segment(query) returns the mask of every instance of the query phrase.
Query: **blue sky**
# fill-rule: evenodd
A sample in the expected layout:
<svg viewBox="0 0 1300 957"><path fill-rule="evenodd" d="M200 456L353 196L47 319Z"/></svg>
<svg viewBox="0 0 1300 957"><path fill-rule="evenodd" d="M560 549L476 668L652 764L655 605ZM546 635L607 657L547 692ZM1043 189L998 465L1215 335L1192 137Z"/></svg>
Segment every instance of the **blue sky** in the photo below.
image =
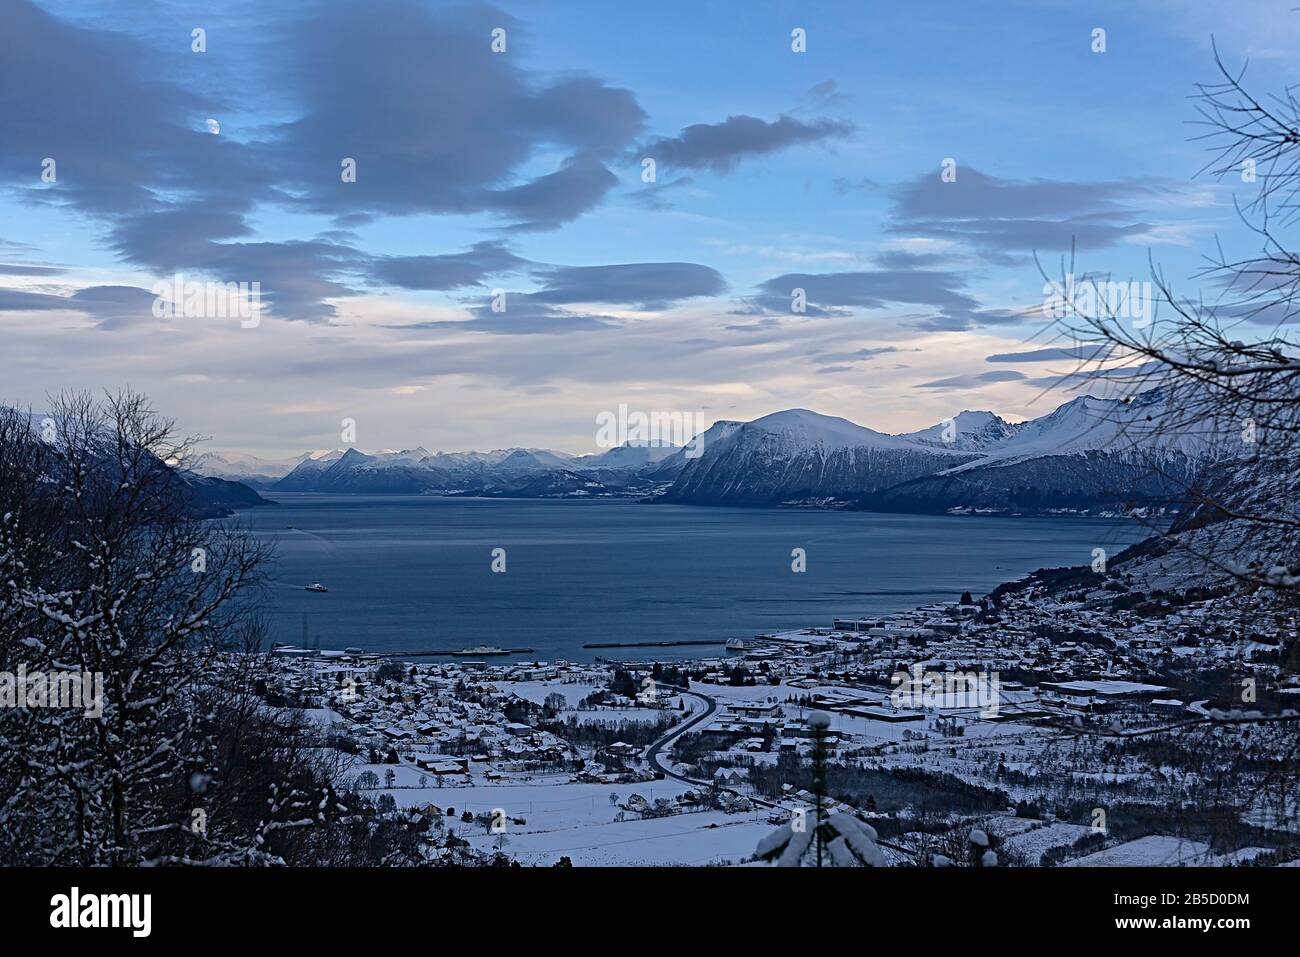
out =
<svg viewBox="0 0 1300 957"><path fill-rule="evenodd" d="M1208 157L1194 136L1194 83L1214 81L1209 37L1262 95L1294 82L1298 15L1285 3L915 3L605 3L230 2L216 14L194 3L4 3L0 11L0 309L8 348L0 400L38 407L56 389L134 386L214 447L277 455L337 445L341 418L354 418L362 448L547 446L589 451L599 412L628 406L743 419L798 405L890 431L920 428L964 408L989 408L1014 418L1043 414L1068 395L1050 387L1068 362L987 360L1045 345L1036 254L1049 266L1074 242L1080 271L1147 279L1149 256L1189 295L1197 295L1196 271L1217 237L1232 251L1254 251L1231 206L1251 186L1196 175ZM224 318L154 318L152 284L178 271L196 280L260 283L267 312L254 329ZM357 183L340 182L341 158L357 160ZM807 289L807 312L790 311L793 287ZM57 160L56 182L41 181L42 158ZM643 158L656 159L656 183L642 182ZM191 50L192 29L206 30L207 52ZM956 182L940 181L943 159L956 160ZM506 30L505 53L490 50L493 28ZM806 30L806 52L791 51L792 29ZM496 288L507 290L504 313L488 308ZM1106 52L1092 52L1092 30L1106 30Z"/></svg>

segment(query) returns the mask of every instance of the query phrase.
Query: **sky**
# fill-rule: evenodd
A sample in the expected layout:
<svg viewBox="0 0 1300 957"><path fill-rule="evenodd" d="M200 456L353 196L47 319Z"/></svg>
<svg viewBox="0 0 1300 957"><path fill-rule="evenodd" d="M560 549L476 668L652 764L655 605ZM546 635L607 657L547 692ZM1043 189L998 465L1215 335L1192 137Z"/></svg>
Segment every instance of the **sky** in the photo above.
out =
<svg viewBox="0 0 1300 957"><path fill-rule="evenodd" d="M1071 362L1043 311L1044 281L1074 249L1074 272L1146 281L1154 263L1191 298L1215 243L1245 255L1259 248L1233 209L1252 186L1202 172L1211 155L1196 138L1195 84L1216 80L1212 47L1263 96L1295 83L1300 21L1291 1L1067 3L706 2L605 3L547 0L483 5L402 0L193 3L0 0L0 402L41 410L58 390L135 388L208 448L279 457L339 445L343 419L353 420L358 447L450 450L522 446L593 452L599 415L620 408L746 420L785 408L808 408L893 433L925 427L965 409L990 409L1014 420L1044 414L1069 397ZM158 313L159 282L259 283L257 318Z"/></svg>

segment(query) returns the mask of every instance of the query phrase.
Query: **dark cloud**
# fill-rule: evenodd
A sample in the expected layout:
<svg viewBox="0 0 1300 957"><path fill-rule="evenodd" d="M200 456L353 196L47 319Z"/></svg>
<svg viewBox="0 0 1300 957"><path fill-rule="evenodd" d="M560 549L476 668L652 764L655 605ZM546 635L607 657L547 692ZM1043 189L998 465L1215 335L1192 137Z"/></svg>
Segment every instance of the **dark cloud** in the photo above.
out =
<svg viewBox="0 0 1300 957"><path fill-rule="evenodd" d="M930 389L943 391L978 388L985 385L1011 381L1019 381L1027 378L1024 374L1013 370L998 370L984 373L961 375L920 384L916 388Z"/></svg>
<svg viewBox="0 0 1300 957"><path fill-rule="evenodd" d="M894 270L932 268L942 264L950 258L937 253L918 253L896 250L887 250L876 255L873 260L877 265Z"/></svg>
<svg viewBox="0 0 1300 957"><path fill-rule="evenodd" d="M128 218L112 232L112 243L126 261L163 273L188 272L196 279L210 275L223 282L260 282L262 302L282 317L310 321L327 321L336 315L336 308L324 300L355 295L357 290L347 277L364 273L371 259L351 246L319 239L277 242L219 242L215 240L243 236L250 232L240 216L187 208Z"/></svg>
<svg viewBox="0 0 1300 957"><path fill-rule="evenodd" d="M1102 248L1148 232L1152 227L1132 205L1156 199L1171 191L1156 180L1085 181L1005 180L984 174L977 169L959 166L955 182L943 182L937 172L924 174L896 191L892 222L888 228L894 233L965 243L1004 263L1009 252L1049 251Z"/></svg>
<svg viewBox="0 0 1300 957"><path fill-rule="evenodd" d="M0 263L0 275L25 276L45 276L60 275L67 272L66 268L20 264L12 264Z"/></svg>
<svg viewBox="0 0 1300 957"><path fill-rule="evenodd" d="M398 0L376 0L363 6L337 0L277 13L277 23L259 23L273 42L286 120L242 139L205 132L203 118L223 115L229 105L185 88L160 52L122 33L88 29L57 18L26 0L11 0L0 37L0 89L24 93L4 99L0 115L0 179L29 200L68 205L106 221L110 246L128 262L159 274L185 269L221 281L261 281L264 297L278 316L324 320L336 312L324 299L350 295L370 259L338 232L382 216L441 213L497 215L509 230L547 229L571 220L600 203L617 182L606 162L623 155L644 129L645 115L631 93L580 73L550 79L524 71L517 56L494 55L486 39L495 26L507 28L512 53L528 40L519 22L486 4L431 8ZM263 203L334 217L335 235L300 241L252 242L251 218ZM412 281L458 264L434 260L378 264L375 271ZM57 182L42 184L40 160L47 155L57 162ZM343 158L357 161L357 181L345 184L340 177ZM550 169L539 168L539 160L558 154Z"/></svg>
<svg viewBox="0 0 1300 957"><path fill-rule="evenodd" d="M104 285L81 288L68 296L4 288L0 288L0 312L69 310L83 313L96 320L98 326L103 329L112 329L142 321L155 321L152 312L155 297L151 291L133 286Z"/></svg>
<svg viewBox="0 0 1300 957"><path fill-rule="evenodd" d="M847 316L852 308L877 310L900 304L929 306L948 316L964 321L979 309L979 302L963 291L966 278L958 273L936 270L880 269L881 270L815 274L790 272L759 284L760 294L745 301L745 308L752 312L769 315L792 314L793 289L804 289L807 300L806 316Z"/></svg>
<svg viewBox="0 0 1300 957"><path fill-rule="evenodd" d="M283 23L277 28L289 57L301 115L279 127L266 149L305 207L315 212L384 214L493 212L520 228L549 228L570 220L598 203L617 181L603 161L625 150L642 129L646 117L629 91L613 88L592 77L574 74L552 82L524 71L518 55L495 55L487 42L493 28L504 27L512 54L527 37L522 23L486 4L430 8L400 0L376 0L370 3L328 2L308 19ZM565 156L559 167L537 175L523 171L543 150ZM357 160L357 182L341 184L338 170L344 156Z"/></svg>
<svg viewBox="0 0 1300 957"><path fill-rule="evenodd" d="M963 331L994 326L1013 325L1021 324L1040 315L1038 308L1031 309L982 309L963 314L959 313L944 313L914 318L908 321L908 325L919 330L935 332L950 331Z"/></svg>
<svg viewBox="0 0 1300 957"><path fill-rule="evenodd" d="M481 297L466 304L471 318L466 320L437 320L392 327L406 332L435 331L446 332L471 331L505 335L560 334L608 329L623 324L619 318L568 307L598 304L623 306L641 310L661 310L686 299L720 294L726 287L721 275L711 268L693 263L635 263L577 267L532 265L531 272L541 285L535 292L505 292L503 311L492 311L492 297ZM438 277L467 276L441 264L431 272ZM486 244L489 257L499 256L501 262L510 264L502 249Z"/></svg>
<svg viewBox="0 0 1300 957"><path fill-rule="evenodd" d="M550 335L597 331L616 327L621 323L617 318L571 311L530 301L526 295L507 295L503 312L494 312L489 301L469 308L471 318L464 320L434 320L391 327L405 333L424 332L477 332L501 335Z"/></svg>
<svg viewBox="0 0 1300 957"><path fill-rule="evenodd" d="M883 355L897 353L904 351L919 351L914 349L910 350L903 350L893 346L884 347L869 347L847 352L827 353L822 353L815 356L814 361L818 363L846 363L867 360Z"/></svg>
<svg viewBox="0 0 1300 957"><path fill-rule="evenodd" d="M534 231L552 229L579 216L597 205L617 183L617 177L600 161L589 155L568 158L561 169L517 186L500 190L486 190L479 194L482 207L511 217L517 220L507 228L512 231Z"/></svg>
<svg viewBox="0 0 1300 957"><path fill-rule="evenodd" d="M645 310L658 310L690 298L719 295L726 290L725 281L717 271L707 266L683 262L638 263L575 267L558 267L546 272L541 290L525 295L529 301L541 304L571 304L594 303L618 304Z"/></svg>
<svg viewBox="0 0 1300 957"><path fill-rule="evenodd" d="M195 184L213 169L215 151L222 154L215 167L220 180L228 181L246 167L237 149L224 149L220 138L194 128L194 118L213 114L211 101L158 78L152 52L124 34L79 28L59 19L26 0L9 0L4 7L4 29L0 31L0 90L6 91L0 111L0 175L24 195L105 215L162 208L156 189ZM43 184L41 162L46 156L56 161L57 182Z"/></svg>
<svg viewBox="0 0 1300 957"><path fill-rule="evenodd" d="M515 272L527 265L528 261L517 256L500 243L488 241L476 244L465 252L449 254L378 258L371 267L371 275L384 284L401 288L423 290L452 290L482 285L486 276Z"/></svg>
<svg viewBox="0 0 1300 957"><path fill-rule="evenodd" d="M744 158L772 153L791 146L845 138L853 132L853 125L847 122L827 119L802 120L789 116L782 116L771 122L747 115L734 115L717 124L696 124L686 127L677 137L661 138L644 147L644 155L654 158L659 168L671 170L675 168L708 169L717 172L729 172Z"/></svg>
<svg viewBox="0 0 1300 957"><path fill-rule="evenodd" d="M1107 349L1099 346L1077 346L1073 347L1052 347L1025 352L996 354L986 357L986 362L1031 362L1068 360L1077 361L1091 361L1103 358L1107 355Z"/></svg>

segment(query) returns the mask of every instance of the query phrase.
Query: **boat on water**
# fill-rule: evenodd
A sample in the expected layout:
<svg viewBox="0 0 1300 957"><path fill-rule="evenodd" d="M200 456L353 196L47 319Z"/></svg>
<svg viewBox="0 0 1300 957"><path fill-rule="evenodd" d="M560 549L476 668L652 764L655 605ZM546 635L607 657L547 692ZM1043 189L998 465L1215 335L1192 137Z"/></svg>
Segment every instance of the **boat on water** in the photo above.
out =
<svg viewBox="0 0 1300 957"><path fill-rule="evenodd" d="M743 639L737 638L730 638L725 644L726 650L731 651L744 651L749 650L750 646Z"/></svg>
<svg viewBox="0 0 1300 957"><path fill-rule="evenodd" d="M326 592L328 591L327 587L317 581L316 583L312 583L305 586L305 590L316 592Z"/></svg>
<svg viewBox="0 0 1300 957"><path fill-rule="evenodd" d="M481 645L473 647L451 652L451 656L492 656L507 655L511 653L510 651L493 646Z"/></svg>

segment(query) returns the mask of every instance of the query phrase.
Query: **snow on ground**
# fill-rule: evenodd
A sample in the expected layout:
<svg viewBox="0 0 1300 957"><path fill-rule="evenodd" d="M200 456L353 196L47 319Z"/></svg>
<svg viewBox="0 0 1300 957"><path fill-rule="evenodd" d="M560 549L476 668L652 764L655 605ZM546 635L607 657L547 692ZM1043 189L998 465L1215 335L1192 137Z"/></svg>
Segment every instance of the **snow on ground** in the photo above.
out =
<svg viewBox="0 0 1300 957"><path fill-rule="evenodd" d="M578 682L566 682L555 680L523 681L516 682L500 680L496 680L491 683L504 693L514 693L520 697L537 704L543 704L548 694L559 693L565 697L570 708L576 708L580 701L600 689L596 685Z"/></svg>
<svg viewBox="0 0 1300 957"><path fill-rule="evenodd" d="M1055 822L1041 826L1043 822L1030 819L1022 819L1034 827L1025 829L1013 835L1005 837L1003 844L1008 850L1024 855L1028 864L1037 867L1043 854L1056 847L1069 846L1092 831L1088 826L1059 822ZM997 833L1006 833L999 829Z"/></svg>
<svg viewBox="0 0 1300 957"><path fill-rule="evenodd" d="M568 775L548 775L524 782L516 780L498 783L477 783L471 786L462 786L394 788L391 792L400 807L421 807L430 802L444 809L449 805L455 807L458 814L464 810L478 813L501 807L511 816L521 816L529 819L528 829L570 826L586 823L603 823L612 821L619 809L609 801L610 793L617 794L619 801L626 801L630 794L638 794L650 801L661 797L674 798L693 787L671 779L633 784L604 784L568 783Z"/></svg>
<svg viewBox="0 0 1300 957"><path fill-rule="evenodd" d="M556 680L512 681L497 680L492 683L502 692L515 694L524 699L541 705L550 694L558 693L566 699L569 708L560 715L565 720L572 717L585 724L615 725L624 721L652 723L661 716L658 710L646 707L612 708L599 708L591 710L577 710L578 703L603 687L583 682L568 682ZM696 699L688 698L688 712L697 703ZM674 696L670 701L670 707L676 708L678 700Z"/></svg>
<svg viewBox="0 0 1300 957"><path fill-rule="evenodd" d="M607 726L616 726L623 722L632 722L653 724L666 713L660 709L647 707L633 708L602 708L594 710L574 711L566 711L560 715L565 720L575 716L581 724L599 724ZM672 713L678 714L674 699L670 707ZM686 714L691 713L689 705Z"/></svg>
<svg viewBox="0 0 1300 957"><path fill-rule="evenodd" d="M302 713L307 720L326 728L336 725L344 725L344 717L334 710L327 708L314 708L310 709L302 709Z"/></svg>
<svg viewBox="0 0 1300 957"><path fill-rule="evenodd" d="M1207 844L1200 842L1168 835L1149 835L1066 862L1063 866L1205 866L1213 862L1214 855Z"/></svg>
<svg viewBox="0 0 1300 957"><path fill-rule="evenodd" d="M737 863L751 856L760 839L773 830L763 814L728 814L718 811L703 811L654 819L585 824L541 830L530 827L509 829L502 850L526 865L546 865L568 856L575 866L700 865L715 863ZM496 839L476 827L477 835L461 832L479 850L495 849Z"/></svg>
<svg viewBox="0 0 1300 957"><path fill-rule="evenodd" d="M497 838L480 825L461 822L461 813L490 814L499 807L510 818L523 819L523 825L508 821L502 851L525 864L550 864L567 855L575 865L680 865L736 862L751 855L760 838L773 828L766 821L767 810L731 815L718 811L685 813L643 821L610 801L611 793L623 804L634 793L652 802L660 798L676 798L692 786L671 780L616 785L567 783L567 776L556 775L528 782L480 783L471 786L417 787L418 769L396 766L398 787L371 792L372 796L391 794L400 807L422 808L431 803L444 812L453 807L456 816L444 819L446 826L480 850L491 851L497 847ZM372 769L382 777L385 766L362 765L357 770Z"/></svg>

